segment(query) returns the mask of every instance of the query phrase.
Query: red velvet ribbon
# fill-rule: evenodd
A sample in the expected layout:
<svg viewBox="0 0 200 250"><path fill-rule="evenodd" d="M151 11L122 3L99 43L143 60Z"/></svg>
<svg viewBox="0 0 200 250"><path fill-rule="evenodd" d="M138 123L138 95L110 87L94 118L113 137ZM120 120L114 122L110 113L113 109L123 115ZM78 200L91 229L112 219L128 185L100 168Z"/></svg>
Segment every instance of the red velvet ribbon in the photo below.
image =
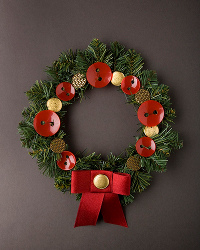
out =
<svg viewBox="0 0 200 250"><path fill-rule="evenodd" d="M79 207L76 220L74 227L90 225L96 225L97 220L101 209L101 211L103 218L106 223L116 224L121 226L128 227L121 205L118 194L123 195L129 195L130 193L131 176L129 174L121 173L114 173L110 171L96 170L82 170L78 171L72 171L71 186L71 193L82 193L82 196ZM104 189L100 189L95 186L93 182L94 177L100 174L106 175L109 179L109 185Z"/></svg>

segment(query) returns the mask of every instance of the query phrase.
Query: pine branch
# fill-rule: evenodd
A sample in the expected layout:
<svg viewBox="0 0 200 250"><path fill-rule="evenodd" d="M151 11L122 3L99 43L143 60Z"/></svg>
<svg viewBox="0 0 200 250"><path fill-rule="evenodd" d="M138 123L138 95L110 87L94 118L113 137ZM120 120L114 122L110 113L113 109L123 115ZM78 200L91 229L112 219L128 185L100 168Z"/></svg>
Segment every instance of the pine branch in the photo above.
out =
<svg viewBox="0 0 200 250"><path fill-rule="evenodd" d="M56 177L54 176L59 176L59 174L61 171L57 165L57 159L58 156L52 152L52 151L48 149L47 151L43 151L43 153L42 154L37 156L37 161L39 169L41 170L43 174L51 178Z"/></svg>
<svg viewBox="0 0 200 250"><path fill-rule="evenodd" d="M59 190L64 193L68 191L70 191L71 183L71 171L67 171L67 174L64 176L59 176L55 178L55 182L54 185L57 190Z"/></svg>
<svg viewBox="0 0 200 250"><path fill-rule="evenodd" d="M89 45L87 49L87 52L93 57L95 62L103 62L107 64L107 65L111 67L113 62L112 63L113 58L112 53L107 49L106 45L101 42L97 39L93 39L91 43Z"/></svg>
<svg viewBox="0 0 200 250"><path fill-rule="evenodd" d="M87 69L88 69L90 65L94 63L95 61L93 57L91 55L87 50L85 51L80 51L80 49L77 53L76 62L76 72L79 73L84 74L85 77L86 75Z"/></svg>
<svg viewBox="0 0 200 250"><path fill-rule="evenodd" d="M132 49L129 49L123 56L119 57L116 61L116 70L124 73L125 76L132 75L139 77L141 75L141 71L143 67L143 58Z"/></svg>
<svg viewBox="0 0 200 250"><path fill-rule="evenodd" d="M141 84L142 87L147 88L149 87L150 88L152 87L157 88L158 84L159 84L157 76L157 73L155 71L151 70L143 70L141 75L139 77Z"/></svg>
<svg viewBox="0 0 200 250"><path fill-rule="evenodd" d="M109 153L111 154L107 156L107 160L102 163L102 170L106 170L116 172L123 172L125 167L125 164L127 160L126 156L125 159L124 157L123 159L122 154L118 156L116 156L111 153Z"/></svg>
<svg viewBox="0 0 200 250"><path fill-rule="evenodd" d="M134 201L134 197L133 194L128 195L130 196L120 196L122 195L119 196L120 200L122 206L125 206L133 202Z"/></svg>
<svg viewBox="0 0 200 250"><path fill-rule="evenodd" d="M76 164L74 170L84 170L97 169L101 169L102 162L101 157L101 155L96 155L95 152L91 154L90 155L81 157L82 156L77 155L77 159Z"/></svg>
<svg viewBox="0 0 200 250"><path fill-rule="evenodd" d="M132 179L131 190L134 193L140 193L144 191L150 184L151 183L149 183L152 177L151 176L151 175L145 172L137 171L136 172L135 170L134 175Z"/></svg>
<svg viewBox="0 0 200 250"><path fill-rule="evenodd" d="M40 105L45 102L46 103L49 98L52 97L56 97L55 90L53 87L53 86L52 82L48 81L50 82L35 81L37 82L32 86L30 90L26 92L26 94L29 100L33 101L35 104L40 103Z"/></svg>
<svg viewBox="0 0 200 250"><path fill-rule="evenodd" d="M31 148L33 144L34 139L37 135L37 134L33 126L33 124L28 121L21 121L18 126L18 131L21 137L20 138L22 145L22 147L29 148Z"/></svg>
<svg viewBox="0 0 200 250"><path fill-rule="evenodd" d="M113 55L113 64L112 69L113 71L117 71L117 59L125 55L126 51L125 47L117 42L117 41L113 42L112 41L110 49Z"/></svg>
<svg viewBox="0 0 200 250"><path fill-rule="evenodd" d="M74 70L76 67L76 59L77 51L73 52L71 49L66 52L61 53L58 60L54 61L52 66L47 66L45 72L55 80L53 81L57 83L66 81L71 82L72 77L75 73Z"/></svg>
<svg viewBox="0 0 200 250"><path fill-rule="evenodd" d="M153 137L153 139L156 144L156 149L163 152L164 153L169 156L173 148L174 149L178 149L182 148L183 144L182 140L179 140L179 137L178 132L174 131L170 125L167 125L161 132Z"/></svg>

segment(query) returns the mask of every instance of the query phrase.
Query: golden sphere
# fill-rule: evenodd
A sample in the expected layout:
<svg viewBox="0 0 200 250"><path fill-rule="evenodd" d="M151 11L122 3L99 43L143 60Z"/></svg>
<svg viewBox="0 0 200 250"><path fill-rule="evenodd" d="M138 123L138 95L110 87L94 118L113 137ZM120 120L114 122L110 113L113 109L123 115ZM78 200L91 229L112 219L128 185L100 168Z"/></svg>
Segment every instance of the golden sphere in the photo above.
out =
<svg viewBox="0 0 200 250"><path fill-rule="evenodd" d="M125 77L123 73L116 71L114 72L113 73L113 77L112 75L111 83L116 86L120 86L123 79Z"/></svg>
<svg viewBox="0 0 200 250"><path fill-rule="evenodd" d="M158 126L148 127L147 125L144 129L144 134L149 137L153 137L155 135L159 133L159 129Z"/></svg>
<svg viewBox="0 0 200 250"><path fill-rule="evenodd" d="M95 176L93 180L93 183L96 188L101 189L105 189L109 184L109 179L106 175L100 174L99 174Z"/></svg>
<svg viewBox="0 0 200 250"><path fill-rule="evenodd" d="M48 100L47 103L48 110L51 110L55 112L59 112L62 108L62 101L61 103L60 99L56 98L52 98Z"/></svg>

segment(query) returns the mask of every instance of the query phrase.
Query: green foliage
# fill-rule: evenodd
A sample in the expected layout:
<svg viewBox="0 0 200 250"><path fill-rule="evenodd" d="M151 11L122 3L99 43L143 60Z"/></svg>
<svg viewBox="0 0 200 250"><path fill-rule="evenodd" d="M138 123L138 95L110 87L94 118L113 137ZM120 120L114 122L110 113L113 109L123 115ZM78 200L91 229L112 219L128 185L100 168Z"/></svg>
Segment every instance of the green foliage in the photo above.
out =
<svg viewBox="0 0 200 250"><path fill-rule="evenodd" d="M177 132L173 130L171 126L169 125L167 125L161 132L153 137L154 141L156 144L156 146L157 150L161 151L167 155L168 155L171 153L172 149L180 149L183 145L183 144L182 140L179 140L179 137Z"/></svg>
<svg viewBox="0 0 200 250"><path fill-rule="evenodd" d="M113 58L112 54L109 49L107 49L106 45L101 42L97 39L93 39L91 43L89 45L87 49L87 52L94 58L94 62L103 62L110 66L110 67L112 66L112 62Z"/></svg>
<svg viewBox="0 0 200 250"><path fill-rule="evenodd" d="M129 49L126 53L119 57L116 61L116 70L124 73L125 76L129 75L133 75L139 77L140 74L143 67L143 58L139 55L141 54L136 53L135 50L131 49Z"/></svg>
<svg viewBox="0 0 200 250"><path fill-rule="evenodd" d="M119 68L119 66L117 62L118 59L125 55L126 51L125 47L124 46L120 44L116 41L117 42L112 42L111 45L110 49L113 55L113 63L111 68L113 71L117 71L117 68Z"/></svg>
<svg viewBox="0 0 200 250"><path fill-rule="evenodd" d="M122 154L118 156L116 156L111 153L109 153L111 154L107 156L107 160L103 162L102 170L106 170L116 172L124 172L125 165L127 160L127 157L122 157Z"/></svg>
<svg viewBox="0 0 200 250"><path fill-rule="evenodd" d="M77 160L74 170L92 170L90 169L96 170L101 169L102 160L101 159L101 155L96 155L95 152L91 154L90 155L81 157L82 156L77 156Z"/></svg>
<svg viewBox="0 0 200 250"><path fill-rule="evenodd" d="M159 83L156 72L151 70L143 70L139 77L141 84L144 89L148 90L151 96L151 100L154 100L160 102L163 107L165 111L165 115L162 123L166 124L167 126L168 122L173 122L174 118L176 117L176 113L174 109L172 108L171 107L171 102L169 94L169 88L168 86L163 84L159 84ZM138 107L139 105L135 99L135 95L132 95L127 97L127 101L129 104L133 104L137 106Z"/></svg>
<svg viewBox="0 0 200 250"><path fill-rule="evenodd" d="M33 123L31 123L28 121L22 121L19 123L18 130L18 131L21 137L20 139L22 144L22 147L29 148L32 146L34 138L37 136L36 133L36 132L33 126Z"/></svg>
<svg viewBox="0 0 200 250"><path fill-rule="evenodd" d="M150 173L151 171L162 172L166 171L166 167L168 159L172 150L174 149L178 149L182 148L183 144L182 140L179 140L179 137L177 132L173 130L171 126L167 125L164 129L161 130L161 132L153 137L152 138L154 141L156 145L156 152L151 156L147 158L143 157L142 156L141 163L143 168L144 168Z"/></svg>
<svg viewBox="0 0 200 250"><path fill-rule="evenodd" d="M123 206L128 205L128 204L133 202L135 195L135 194L143 192L150 184L151 178L152 178L150 174L141 170L137 171L133 171L129 169L125 169L125 171L123 172L130 174L131 176L131 182L130 195L128 196L120 196L120 199L121 203Z"/></svg>
<svg viewBox="0 0 200 250"><path fill-rule="evenodd" d="M131 192L136 193L140 193L142 192L150 185L151 175L150 175L147 173L139 171L135 171L132 180L131 188Z"/></svg>
<svg viewBox="0 0 200 250"><path fill-rule="evenodd" d="M36 83L32 86L30 90L26 92L26 94L29 100L33 102L38 105L40 105L44 103L46 104L47 100L53 97L56 97L55 90L54 86L53 88L53 83L50 81L43 81L45 82L40 81L36 81Z"/></svg>
<svg viewBox="0 0 200 250"><path fill-rule="evenodd" d="M124 196L120 195L120 201L123 207L124 206L125 206L133 202L134 201L134 197L131 193L129 196Z"/></svg>
<svg viewBox="0 0 200 250"><path fill-rule="evenodd" d="M77 53L76 62L76 71L86 75L87 70L89 66L96 62L103 62L107 64L111 67L113 63L113 58L112 54L105 44L104 44L97 39L94 39L88 46L88 48L84 51L80 51L80 49Z"/></svg>
<svg viewBox="0 0 200 250"><path fill-rule="evenodd" d="M69 174L65 176L59 176L55 178L55 182L54 184L55 188L64 193L70 190L71 182L71 177Z"/></svg>
<svg viewBox="0 0 200 250"><path fill-rule="evenodd" d="M59 59L53 62L53 65L49 67L45 70L48 75L52 77L55 83L58 83L66 81L71 81L73 75L75 74L74 69L76 65L76 59L77 51L73 52L71 49L67 51L60 54Z"/></svg>
<svg viewBox="0 0 200 250"><path fill-rule="evenodd" d="M141 87L149 91L151 96L151 100L155 100L161 103L165 111L165 116L161 124L159 125L160 133L151 138L156 142L156 152L150 157L141 157L141 167L139 171L133 171L127 168L126 164L127 160L130 156L137 155L135 145L129 145L121 155L116 156L111 153L108 155L106 160L102 159L101 155L96 155L95 152L89 155L85 155L78 153L76 156L77 161L74 170L106 170L116 172L127 173L131 175L131 187L129 196L120 196L122 205L126 205L134 201L135 194L140 193L146 189L150 184L152 171L161 172L166 171L167 161L173 149L179 149L183 146L183 142L179 139L177 131L176 133L168 123L173 121L175 117L175 110L171 107L171 103L169 95L169 87L163 84L159 84L156 72L151 70L142 70L144 64L141 55L137 53L132 49L126 50L125 47L117 42L112 42L109 48L97 39L93 39L86 50L78 50L74 52L71 50L62 53L57 60L53 62L52 66L46 68L46 72L53 80L41 81L37 81L26 94L31 104L22 111L23 120L19 124L18 129L21 139L22 146L31 150L29 153L32 157L37 159L38 166L42 173L50 177L55 179L54 187L64 193L70 191L71 179L71 171L63 171L58 167L56 162L60 159L61 155L55 153L50 150L50 143L55 138L65 138L64 126L63 119L66 111L59 111L58 114L61 120L61 127L59 132L51 137L43 137L36 133L33 125L33 121L37 113L48 108L46 104L49 99L56 96L56 88L59 83L66 81L71 82L73 75L79 73L86 75L88 67L95 62L103 62L109 65L112 71L119 71L126 75L135 75L140 79ZM87 90L92 88L88 81L86 85L78 89L73 100L66 102L61 102L64 107L72 104L78 99L81 101ZM127 103L132 104L136 111L139 105L135 99L135 95L126 96ZM140 128L140 136L135 139L137 140L144 135L143 128L143 124ZM81 194L76 194L77 200L81 199Z"/></svg>
<svg viewBox="0 0 200 250"><path fill-rule="evenodd" d="M76 63L76 71L82 73L80 74L84 74L86 77L87 68L88 70L89 66L95 62L93 57L91 55L87 50L83 51L78 50L80 51L77 52Z"/></svg>

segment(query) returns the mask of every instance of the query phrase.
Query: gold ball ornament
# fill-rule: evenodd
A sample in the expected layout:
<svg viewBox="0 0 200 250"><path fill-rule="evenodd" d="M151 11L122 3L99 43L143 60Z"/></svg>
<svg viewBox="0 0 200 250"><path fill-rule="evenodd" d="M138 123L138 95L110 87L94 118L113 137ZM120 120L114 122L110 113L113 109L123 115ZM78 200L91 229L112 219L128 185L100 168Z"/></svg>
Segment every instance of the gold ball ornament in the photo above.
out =
<svg viewBox="0 0 200 250"><path fill-rule="evenodd" d="M95 176L93 180L93 183L96 188L101 189L106 189L104 188L108 187L109 183L109 179L106 175L100 174L99 174Z"/></svg>
<svg viewBox="0 0 200 250"><path fill-rule="evenodd" d="M124 75L122 72L115 71L114 73L113 71L113 77L112 75L111 83L116 86L120 86L122 81L125 76Z"/></svg>
<svg viewBox="0 0 200 250"><path fill-rule="evenodd" d="M60 99L56 98L52 98L48 100L47 103L48 110L51 110L55 112L59 112L62 108L62 103Z"/></svg>
<svg viewBox="0 0 200 250"><path fill-rule="evenodd" d="M55 153L61 153L65 150L66 146L66 145L64 140L59 138L56 138L52 140L50 144L50 149Z"/></svg>
<svg viewBox="0 0 200 250"><path fill-rule="evenodd" d="M72 84L75 89L78 89L82 87L86 84L86 79L83 74L78 73L76 74L72 77Z"/></svg>
<svg viewBox="0 0 200 250"><path fill-rule="evenodd" d="M127 168L132 169L130 170L136 171L140 169L141 168L140 157L139 157L135 155L136 156L131 156L127 159L127 163L125 164L127 164Z"/></svg>
<svg viewBox="0 0 200 250"><path fill-rule="evenodd" d="M135 100L140 104L141 104L146 101L150 100L150 95L149 91L144 89L140 89L135 95Z"/></svg>
<svg viewBox="0 0 200 250"><path fill-rule="evenodd" d="M159 129L158 126L148 127L147 125L144 129L144 134L149 137L153 137L153 136L158 134L159 133Z"/></svg>

